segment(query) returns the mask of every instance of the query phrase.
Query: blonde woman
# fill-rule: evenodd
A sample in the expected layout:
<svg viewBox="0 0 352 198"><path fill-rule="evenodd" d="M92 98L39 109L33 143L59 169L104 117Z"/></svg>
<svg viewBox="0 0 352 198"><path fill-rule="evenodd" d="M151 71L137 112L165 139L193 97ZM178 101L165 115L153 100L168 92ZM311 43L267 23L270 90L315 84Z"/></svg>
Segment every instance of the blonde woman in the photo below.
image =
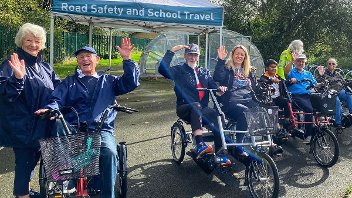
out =
<svg viewBox="0 0 352 198"><path fill-rule="evenodd" d="M250 57L247 48L242 45L236 45L233 49L228 59L226 61L227 52L225 48L221 47L218 49L219 59L214 72L214 80L220 83L220 86L226 86L228 91L220 97L220 100L223 105L223 110L227 118L229 118L237 121L236 129L239 130L244 131L248 128L245 116L243 112L248 108L253 107L257 105L252 99L250 95L251 89L252 84L250 79L251 73ZM237 142L241 142L243 138L243 133L241 134L236 134Z"/></svg>

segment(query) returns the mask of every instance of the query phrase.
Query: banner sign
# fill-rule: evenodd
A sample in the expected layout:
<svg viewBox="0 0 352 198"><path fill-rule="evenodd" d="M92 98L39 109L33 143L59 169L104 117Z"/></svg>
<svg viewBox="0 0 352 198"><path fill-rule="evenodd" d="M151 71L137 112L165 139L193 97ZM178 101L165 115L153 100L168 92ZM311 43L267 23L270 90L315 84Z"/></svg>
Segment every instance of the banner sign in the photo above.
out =
<svg viewBox="0 0 352 198"><path fill-rule="evenodd" d="M53 0L52 12L99 17L144 21L185 24L193 24L209 26L223 26L223 7L192 7L182 6L141 3L134 1L104 0L106 1L98 0Z"/></svg>

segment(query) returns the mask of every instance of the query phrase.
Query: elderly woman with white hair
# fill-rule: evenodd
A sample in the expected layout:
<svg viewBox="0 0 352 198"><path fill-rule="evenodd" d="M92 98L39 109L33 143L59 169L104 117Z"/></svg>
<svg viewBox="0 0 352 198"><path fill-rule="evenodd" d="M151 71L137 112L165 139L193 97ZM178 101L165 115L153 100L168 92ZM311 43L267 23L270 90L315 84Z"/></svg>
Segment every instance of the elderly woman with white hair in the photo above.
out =
<svg viewBox="0 0 352 198"><path fill-rule="evenodd" d="M46 37L46 31L40 26L28 23L21 26L15 38L15 42L18 47L15 53L12 54L9 59L3 61L0 68L0 146L12 147L15 155L15 162L14 195L20 198L24 197L26 198L33 197L29 185L32 173L39 159L40 153L38 139L42 138L46 136L46 132L50 131L51 123L45 119L41 119L34 115L35 110L42 108L46 104L51 93L60 82L55 73L50 65L42 60L42 51L45 47Z"/></svg>
<svg viewBox="0 0 352 198"><path fill-rule="evenodd" d="M289 45L288 49L285 50L281 53L278 66L277 73L282 79L286 79L285 73L289 73L289 72L292 68L294 61L296 60L298 56L304 52L303 46L303 42L300 40L293 40Z"/></svg>

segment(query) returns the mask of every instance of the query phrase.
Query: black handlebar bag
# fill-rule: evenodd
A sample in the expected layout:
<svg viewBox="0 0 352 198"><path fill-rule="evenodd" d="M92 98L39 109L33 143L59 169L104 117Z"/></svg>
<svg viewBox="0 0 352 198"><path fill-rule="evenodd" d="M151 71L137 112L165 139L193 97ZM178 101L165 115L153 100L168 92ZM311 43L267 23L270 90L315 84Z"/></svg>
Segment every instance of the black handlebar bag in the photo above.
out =
<svg viewBox="0 0 352 198"><path fill-rule="evenodd" d="M311 102L314 110L324 115L336 115L336 99L337 95L328 94L312 93L310 99L311 97Z"/></svg>

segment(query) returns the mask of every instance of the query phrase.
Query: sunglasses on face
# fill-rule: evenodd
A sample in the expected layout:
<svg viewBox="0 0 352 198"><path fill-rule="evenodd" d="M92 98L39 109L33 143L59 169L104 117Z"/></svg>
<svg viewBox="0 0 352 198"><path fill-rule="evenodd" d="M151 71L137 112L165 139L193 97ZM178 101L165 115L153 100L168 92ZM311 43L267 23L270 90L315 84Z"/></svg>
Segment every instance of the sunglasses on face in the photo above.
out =
<svg viewBox="0 0 352 198"><path fill-rule="evenodd" d="M328 65L336 65L336 63L328 63Z"/></svg>

